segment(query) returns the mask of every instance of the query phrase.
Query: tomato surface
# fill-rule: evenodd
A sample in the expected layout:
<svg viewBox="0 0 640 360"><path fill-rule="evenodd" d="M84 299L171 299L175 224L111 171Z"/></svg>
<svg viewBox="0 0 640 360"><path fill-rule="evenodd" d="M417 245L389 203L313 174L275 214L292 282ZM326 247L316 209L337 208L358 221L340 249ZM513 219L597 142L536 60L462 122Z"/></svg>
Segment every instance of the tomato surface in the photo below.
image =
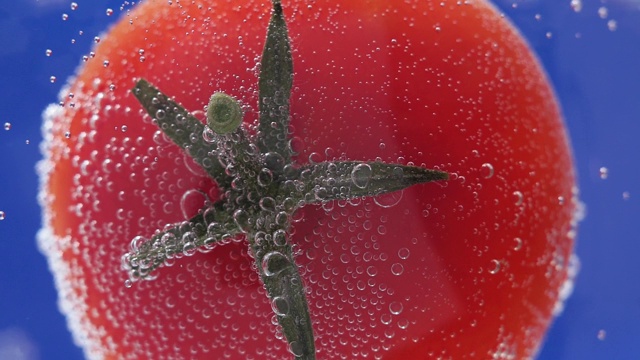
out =
<svg viewBox="0 0 640 360"><path fill-rule="evenodd" d="M306 206L296 213L291 230L296 258L306 288L319 359L403 359L526 358L535 356L567 281L575 231L576 189L571 155L558 106L543 69L518 33L492 6L482 1L282 0L293 48L294 80L291 102L292 143L298 164L336 160L377 160L435 168L451 173L449 182L419 185L379 197ZM186 220L220 193L215 183L159 131L130 92L136 80L144 77L200 117L212 92L221 90L241 100L249 128L257 122L257 91L259 63L271 7L270 1L240 0L160 1L146 0L110 30L61 96L65 107L51 106L44 128L44 159L39 166L45 225L38 238L54 274L62 309L75 339L90 358L123 359L281 359L291 357L244 240L236 239L209 252L187 256L157 271L157 279L126 285L127 275L121 268L121 258L134 236L149 236L167 224Z"/></svg>

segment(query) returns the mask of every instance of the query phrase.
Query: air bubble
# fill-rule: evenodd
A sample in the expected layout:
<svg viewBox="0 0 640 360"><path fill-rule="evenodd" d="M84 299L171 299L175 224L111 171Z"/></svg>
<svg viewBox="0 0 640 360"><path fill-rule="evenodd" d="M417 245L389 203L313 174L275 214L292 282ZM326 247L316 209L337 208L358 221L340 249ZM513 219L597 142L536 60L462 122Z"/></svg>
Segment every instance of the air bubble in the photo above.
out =
<svg viewBox="0 0 640 360"><path fill-rule="evenodd" d="M244 232L248 232L250 229L250 218L247 212L240 209L239 209L234 212L233 217L236 224L240 230Z"/></svg>
<svg viewBox="0 0 640 360"><path fill-rule="evenodd" d="M524 196L522 192L518 191L514 191L512 194L515 205L519 205L518 206L523 204Z"/></svg>
<svg viewBox="0 0 640 360"><path fill-rule="evenodd" d="M351 173L351 179L355 186L362 189L366 188L371 178L372 172L371 167L367 164L360 164L355 166Z"/></svg>
<svg viewBox="0 0 640 360"><path fill-rule="evenodd" d="M494 168L492 164L489 163L485 163L481 165L481 173L484 178L487 179L491 178L494 174Z"/></svg>
<svg viewBox="0 0 640 360"><path fill-rule="evenodd" d="M8 131L11 130L12 124L8 122L5 122L4 125L4 130Z"/></svg>
<svg viewBox="0 0 640 360"><path fill-rule="evenodd" d="M500 270L501 266L500 261L499 261L495 259L491 260L491 266L489 270L489 273L493 275L498 273Z"/></svg>
<svg viewBox="0 0 640 360"><path fill-rule="evenodd" d="M0 221L5 219L6 217L6 213L4 211L0 211Z"/></svg>
<svg viewBox="0 0 640 360"><path fill-rule="evenodd" d="M286 233L284 230L278 230L274 232L273 237L274 244L277 246L283 246L287 244L287 240Z"/></svg>
<svg viewBox="0 0 640 360"><path fill-rule="evenodd" d="M204 128L202 135L205 142L210 143L215 143L217 140L217 136L215 132L207 125L205 125ZM156 116L157 118L157 113Z"/></svg>
<svg viewBox="0 0 640 360"><path fill-rule="evenodd" d="M109 8L107 9L106 10L106 14L107 16L111 16L113 13L114 12L113 9Z"/></svg>
<svg viewBox="0 0 640 360"><path fill-rule="evenodd" d="M601 19L606 19L608 16L608 9L605 7L600 7L598 10L598 14Z"/></svg>
<svg viewBox="0 0 640 360"><path fill-rule="evenodd" d="M393 265L392 263L391 270L392 274L397 276L401 275L404 271L404 268L402 264L398 263L394 263Z"/></svg>
<svg viewBox="0 0 640 360"><path fill-rule="evenodd" d="M276 315L281 316L286 316L289 312L289 303L286 298L278 296L274 298L273 299L271 303L272 307L272 309Z"/></svg>
<svg viewBox="0 0 640 360"><path fill-rule="evenodd" d="M410 250L407 248L402 248L398 250L398 255L400 259L404 259L403 260L408 258L410 254Z"/></svg>
<svg viewBox="0 0 640 360"><path fill-rule="evenodd" d="M52 55L52 50L50 49L46 49L45 54L48 58L49 57Z"/></svg>
<svg viewBox="0 0 640 360"><path fill-rule="evenodd" d="M50 76L49 80L51 83L55 83L57 79L56 76Z"/></svg>
<svg viewBox="0 0 640 360"><path fill-rule="evenodd" d="M514 239L514 245L513 249L514 251L518 251L522 249L523 245L523 241L521 238L517 237L515 238Z"/></svg>
<svg viewBox="0 0 640 360"><path fill-rule="evenodd" d="M396 301L389 303L389 310L392 314L397 315L401 314L403 310L403 306L401 302Z"/></svg>
<svg viewBox="0 0 640 360"><path fill-rule="evenodd" d="M582 1L583 0L571 0L570 5L574 12L576 12L576 13L581 11L583 6Z"/></svg>
<svg viewBox="0 0 640 360"><path fill-rule="evenodd" d="M197 215L198 211L202 210L206 206L207 198L205 194L198 190L190 189L185 192L182 196L180 200L180 207L182 215L185 219L189 219Z"/></svg>
<svg viewBox="0 0 640 360"><path fill-rule="evenodd" d="M304 350L303 346L300 342L296 341L294 341L289 344L289 351L296 357L302 357L304 354Z"/></svg>
<svg viewBox="0 0 640 360"><path fill-rule="evenodd" d="M264 274L269 277L274 276L281 272L290 266L290 263L286 256L279 252L274 251L269 253L265 255L262 261L262 269Z"/></svg>
<svg viewBox="0 0 640 360"><path fill-rule="evenodd" d="M70 5L71 10L76 10L78 8L78 4L76 2L72 2Z"/></svg>
<svg viewBox="0 0 640 360"><path fill-rule="evenodd" d="M608 178L609 172L608 168L604 167L601 167L599 170L599 174L600 178L604 180Z"/></svg>
<svg viewBox="0 0 640 360"><path fill-rule="evenodd" d="M374 203L383 208L390 208L396 205L401 201L403 196L404 190L383 194L374 197Z"/></svg>
<svg viewBox="0 0 640 360"><path fill-rule="evenodd" d="M105 67L105 68L109 66L110 63L109 60L104 60L103 63L103 67Z"/></svg>

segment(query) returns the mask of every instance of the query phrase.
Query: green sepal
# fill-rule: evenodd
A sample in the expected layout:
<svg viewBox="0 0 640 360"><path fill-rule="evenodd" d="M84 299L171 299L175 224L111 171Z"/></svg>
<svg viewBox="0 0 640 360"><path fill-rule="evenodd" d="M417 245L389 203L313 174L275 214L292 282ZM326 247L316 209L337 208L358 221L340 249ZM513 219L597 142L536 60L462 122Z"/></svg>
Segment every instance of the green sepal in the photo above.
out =
<svg viewBox="0 0 640 360"><path fill-rule="evenodd" d="M205 128L203 124L179 104L171 99L144 79L140 79L132 90L134 95L152 118L156 121L159 128L166 135L176 144L186 151L207 174L217 182L220 187L227 187L231 181L225 176L224 169L215 156L217 147L215 143L206 142L202 135Z"/></svg>
<svg viewBox="0 0 640 360"><path fill-rule="evenodd" d="M123 256L122 265L127 271L131 280L136 280L152 278L152 272L161 266L166 265L168 260L192 255L199 251L206 252L211 249L217 244L238 234L237 229L230 216L224 212L222 201L212 207L204 209L190 220L166 226L163 230L156 233L148 240L143 240L139 243L134 239L131 244L131 250Z"/></svg>
<svg viewBox="0 0 640 360"><path fill-rule="evenodd" d="M262 56L259 80L259 120L257 140L257 144L263 154L272 153L278 153L283 159L285 164L290 163L292 152L287 140L289 139L289 108L293 77L293 63L287 27L280 2L274 0L272 13ZM278 172L282 169L273 169Z"/></svg>
<svg viewBox="0 0 640 360"><path fill-rule="evenodd" d="M262 280L272 305L273 310L282 329L284 335L288 343L289 351L294 354L295 359L313 360L316 358L315 353L314 334L304 286L298 269L295 263L292 248L284 230L276 230L267 238L261 238L255 233L249 237L250 244L256 260Z"/></svg>
<svg viewBox="0 0 640 360"><path fill-rule="evenodd" d="M282 184L281 193L285 196L293 197L298 201L302 201L306 204L323 202L341 199L352 199L362 197L368 197L398 191L419 184L448 179L448 173L436 170L413 166L375 162L347 161L340 161L336 162L325 162L304 166L297 169L290 178L294 183L302 184L302 187L294 187L298 190L292 190L291 182Z"/></svg>

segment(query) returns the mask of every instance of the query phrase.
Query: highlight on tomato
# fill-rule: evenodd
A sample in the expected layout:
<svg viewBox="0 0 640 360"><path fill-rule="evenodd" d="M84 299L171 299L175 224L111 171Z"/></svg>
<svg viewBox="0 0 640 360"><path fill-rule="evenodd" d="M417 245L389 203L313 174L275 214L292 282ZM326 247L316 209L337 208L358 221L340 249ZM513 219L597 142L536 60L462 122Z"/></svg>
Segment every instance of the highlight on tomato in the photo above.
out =
<svg viewBox="0 0 640 360"><path fill-rule="evenodd" d="M554 92L537 59L514 27L487 2L414 0L395 2L373 0L142 1L107 33L62 93L60 105L51 105L45 113L43 155L39 168L44 225L37 239L50 264L70 331L89 359L401 359L530 358L536 355L550 322L566 297L574 271L573 240L576 234L578 201L571 152Z"/></svg>

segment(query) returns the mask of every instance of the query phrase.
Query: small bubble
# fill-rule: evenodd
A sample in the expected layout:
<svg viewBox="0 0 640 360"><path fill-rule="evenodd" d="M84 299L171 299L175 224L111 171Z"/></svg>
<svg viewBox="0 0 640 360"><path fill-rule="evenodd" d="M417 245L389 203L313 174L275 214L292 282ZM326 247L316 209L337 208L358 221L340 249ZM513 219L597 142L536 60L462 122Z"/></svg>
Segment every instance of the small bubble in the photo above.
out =
<svg viewBox="0 0 640 360"><path fill-rule="evenodd" d="M481 165L481 173L483 177L487 179L491 178L494 174L494 168L492 164L488 163L485 163Z"/></svg>
<svg viewBox="0 0 640 360"><path fill-rule="evenodd" d="M522 249L523 243L522 239L518 237L514 238L514 245L513 249L514 251L518 251Z"/></svg>
<svg viewBox="0 0 640 360"><path fill-rule="evenodd" d="M50 49L46 49L45 54L48 58L49 57L52 55L52 50Z"/></svg>
<svg viewBox="0 0 640 360"><path fill-rule="evenodd" d="M603 329L602 329L598 331L597 336L598 340L603 341L606 339L606 331Z"/></svg>
<svg viewBox="0 0 640 360"><path fill-rule="evenodd" d="M515 205L519 205L518 206L523 204L524 196L521 191L514 191L513 194L512 194Z"/></svg>
<svg viewBox="0 0 640 360"><path fill-rule="evenodd" d="M99 43L101 40L101 38L97 36L95 36L94 39L94 43Z"/></svg>
<svg viewBox="0 0 640 360"><path fill-rule="evenodd" d="M72 2L70 5L71 10L76 10L78 8L78 4L76 2Z"/></svg>
<svg viewBox="0 0 640 360"><path fill-rule="evenodd" d="M389 309L392 314L397 315L401 314L403 310L403 306L401 302L396 301L389 303Z"/></svg>
<svg viewBox="0 0 640 360"><path fill-rule="evenodd" d="M68 14L64 13L62 15L62 20L64 21L68 20L69 16Z"/></svg>
<svg viewBox="0 0 640 360"><path fill-rule="evenodd" d="M398 250L398 255L400 259L404 259L403 260L408 258L410 254L410 250L407 248L402 248Z"/></svg>
<svg viewBox="0 0 640 360"><path fill-rule="evenodd" d="M113 9L109 8L106 9L106 14L107 16L111 16L113 13L114 12Z"/></svg>
<svg viewBox="0 0 640 360"><path fill-rule="evenodd" d="M103 64L103 68L104 66L105 68L109 66L110 63L109 60L104 60Z"/></svg>
<svg viewBox="0 0 640 360"><path fill-rule="evenodd" d="M574 12L580 12L582 9L583 5L581 0L571 0L570 5Z"/></svg>
<svg viewBox="0 0 640 360"><path fill-rule="evenodd" d="M5 122L4 125L4 130L8 131L11 130L12 126L12 124L8 122Z"/></svg>
<svg viewBox="0 0 640 360"><path fill-rule="evenodd" d="M269 277L274 276L281 272L290 266L290 263L286 256L281 253L275 251L269 253L265 255L262 261L262 269L265 275Z"/></svg>
<svg viewBox="0 0 640 360"><path fill-rule="evenodd" d="M127 279L126 281L125 279L124 286L127 288L131 288L133 286L133 282L132 281Z"/></svg>
<svg viewBox="0 0 640 360"><path fill-rule="evenodd" d="M0 221L5 219L6 217L6 213L4 211L0 211Z"/></svg>
<svg viewBox="0 0 640 360"><path fill-rule="evenodd" d="M71 137L71 133L68 131L64 133L65 138L69 139Z"/></svg>
<svg viewBox="0 0 640 360"><path fill-rule="evenodd" d="M377 275L377 268L373 266L369 266L366 271L369 276L373 277Z"/></svg>
<svg viewBox="0 0 640 360"><path fill-rule="evenodd" d="M273 235L273 241L276 246L283 246L287 244L287 240L286 233L284 230L280 229L280 230L275 231Z"/></svg>
<svg viewBox="0 0 640 360"><path fill-rule="evenodd" d="M494 259L492 260L491 261L491 266L489 270L489 273L493 275L498 273L501 267L500 261Z"/></svg>
<svg viewBox="0 0 640 360"><path fill-rule="evenodd" d="M534 18L536 19L534 20L540 21L542 16L540 15L542 14L535 14Z"/></svg>
<svg viewBox="0 0 640 360"><path fill-rule="evenodd" d="M630 196L630 192L626 191L622 193L622 198L625 200L629 200Z"/></svg>
<svg viewBox="0 0 640 360"><path fill-rule="evenodd" d="M276 315L282 316L286 316L289 312L289 303L286 298L278 296L274 297L271 303L272 307L272 309Z"/></svg>
<svg viewBox="0 0 640 360"><path fill-rule="evenodd" d="M547 39L551 39L553 37L553 33L551 32L546 32L545 36L546 36Z"/></svg>
<svg viewBox="0 0 640 360"><path fill-rule="evenodd" d="M393 265L392 263L391 270L392 274L397 276L401 275L404 271L404 268L402 264L398 263L394 263Z"/></svg>
<svg viewBox="0 0 640 360"><path fill-rule="evenodd" d="M610 20L607 22L607 26L610 31L616 31L617 29L617 21L615 20Z"/></svg>
<svg viewBox="0 0 640 360"><path fill-rule="evenodd" d="M351 179L355 186L362 189L366 188L371 178L372 172L371 167L367 164L359 164L352 169L351 175Z"/></svg>
<svg viewBox="0 0 640 360"><path fill-rule="evenodd" d="M57 79L56 76L50 76L50 77L49 79L51 83L55 83Z"/></svg>
<svg viewBox="0 0 640 360"><path fill-rule="evenodd" d="M398 204L402 199L404 191L400 190L389 193L383 194L374 197L374 203L383 208L390 208Z"/></svg>
<svg viewBox="0 0 640 360"><path fill-rule="evenodd" d="M602 180L604 180L608 178L609 172L608 168L604 167L601 167L599 170L599 175Z"/></svg>
<svg viewBox="0 0 640 360"><path fill-rule="evenodd" d="M605 7L600 7L598 10L598 14L601 19L606 19L608 16L608 9Z"/></svg>
<svg viewBox="0 0 640 360"><path fill-rule="evenodd" d="M289 351L296 357L302 357L304 354L304 349L303 345L299 342L298 341L294 341L289 344Z"/></svg>

